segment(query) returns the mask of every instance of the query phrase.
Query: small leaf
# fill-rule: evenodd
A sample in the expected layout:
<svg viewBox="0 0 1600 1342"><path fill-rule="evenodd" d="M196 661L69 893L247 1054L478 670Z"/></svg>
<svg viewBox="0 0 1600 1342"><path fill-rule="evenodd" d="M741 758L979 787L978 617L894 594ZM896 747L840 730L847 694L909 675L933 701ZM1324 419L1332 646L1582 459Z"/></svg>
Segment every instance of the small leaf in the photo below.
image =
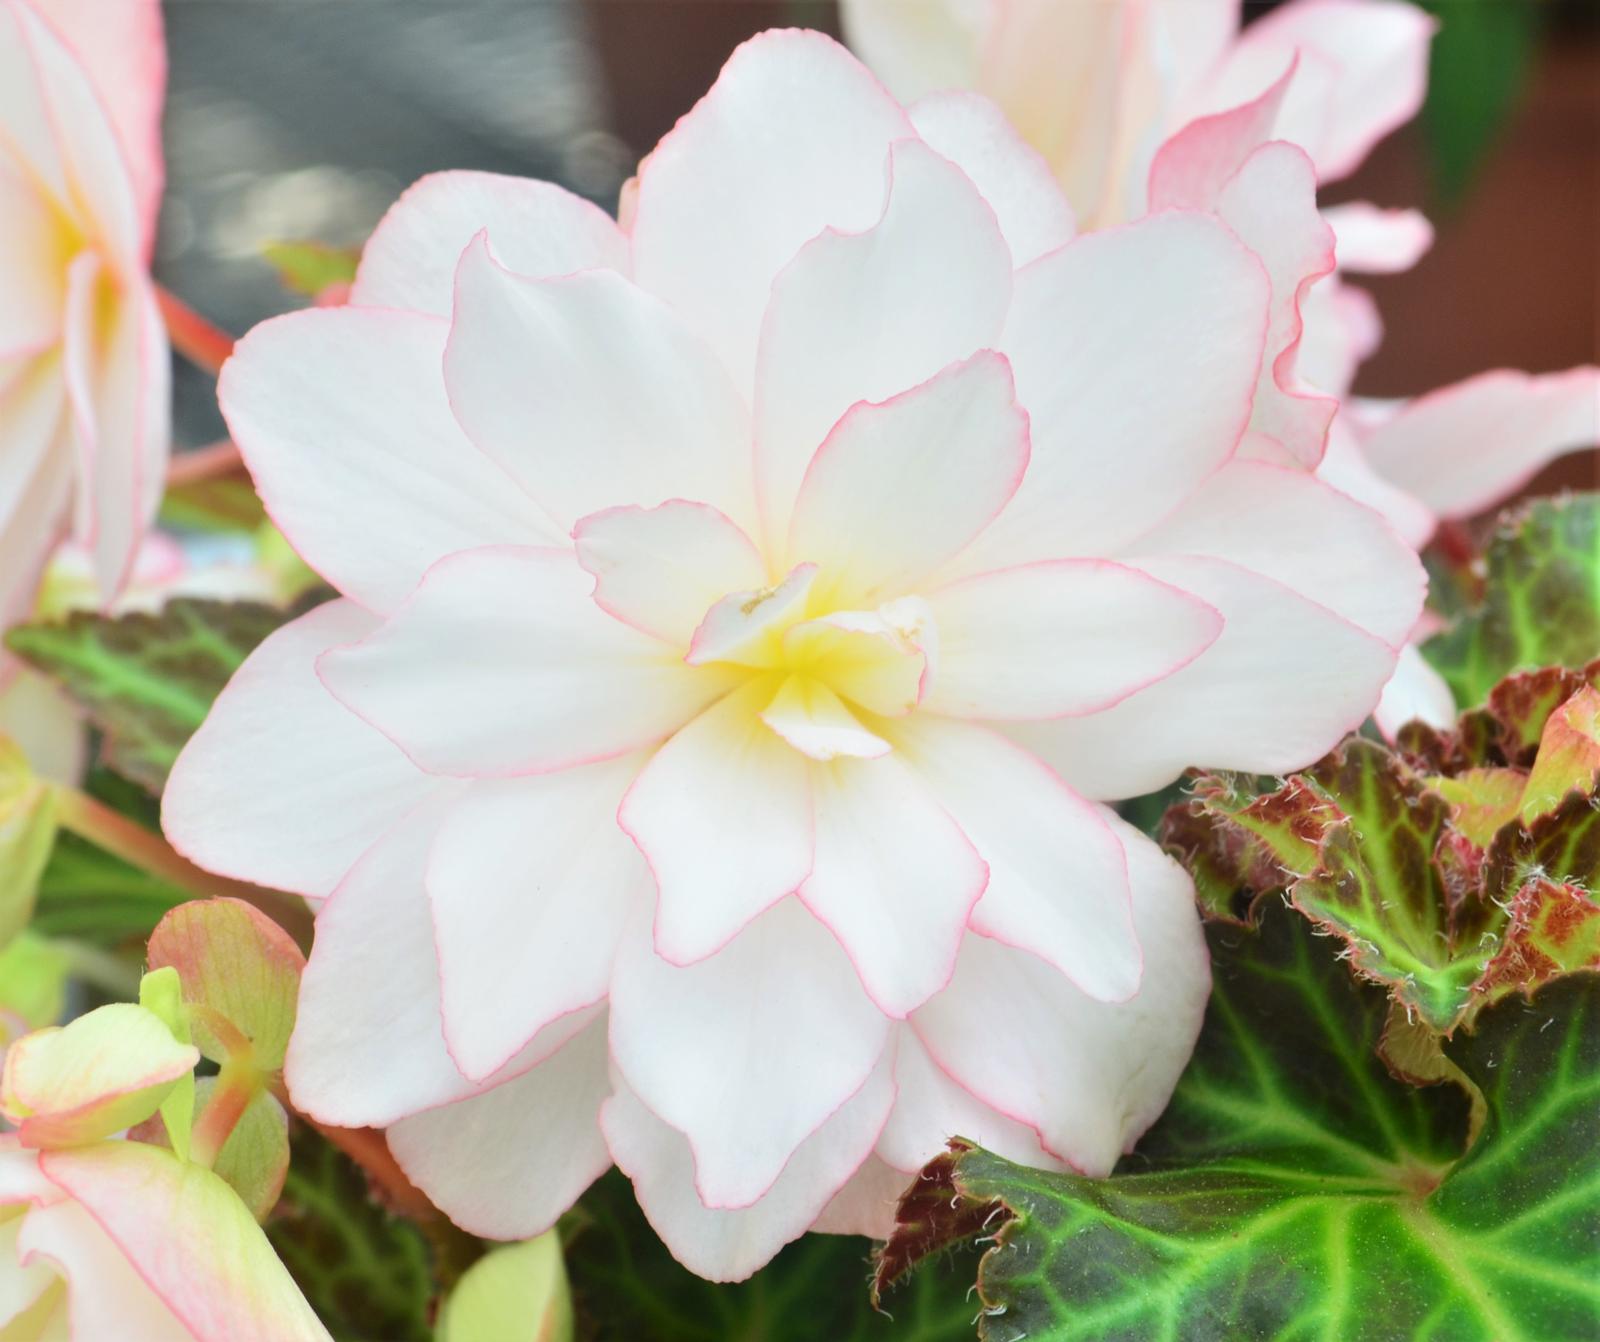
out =
<svg viewBox="0 0 1600 1342"><path fill-rule="evenodd" d="M221 1063L236 1055L239 1036L251 1046L251 1063L263 1073L280 1069L294 1024L299 981L306 960L292 939L263 913L239 899L220 898L183 903L166 915L150 937L147 956L152 967L172 966L181 978L184 1001L189 1005L195 1037L206 1057Z"/></svg>
<svg viewBox="0 0 1600 1342"><path fill-rule="evenodd" d="M55 842L57 802L55 789L35 776L24 754L11 739L0 734L0 947L4 947L29 924L34 910L40 880Z"/></svg>
<svg viewBox="0 0 1600 1342"><path fill-rule="evenodd" d="M258 1221L264 1221L275 1207L283 1189L290 1156L287 1115L281 1104L269 1093L260 1089L252 1098L222 1146L211 1169L236 1192ZM199 1080L197 1099L202 1114L217 1088L218 1078L209 1077Z"/></svg>
<svg viewBox="0 0 1600 1342"><path fill-rule="evenodd" d="M324 295L330 288L350 285L354 280L360 256L359 249L338 248L315 241L270 243L262 248L262 256L276 270L283 285L292 292L316 299Z"/></svg>
<svg viewBox="0 0 1600 1342"><path fill-rule="evenodd" d="M1391 1077L1374 1052L1389 1013L1383 992L1351 978L1306 922L1268 901L1257 936L1220 924L1209 929L1216 985L1203 1033L1165 1115L1108 1180L1022 1168L960 1142L927 1172L943 1184L922 1198L916 1230L925 1246L946 1242L926 1224L928 1214L947 1216L950 1236L965 1238L980 1211L996 1241L979 1268L980 1337L992 1342L1181 1338L1449 1338L1454 1342L1534 1342L1590 1336L1600 1303L1600 1240L1592 1232L1592 1210L1600 1196L1600 976L1580 973L1549 984L1531 999L1501 1002L1443 1049L1483 1097L1486 1119L1472 1141L1467 1096L1454 1084L1417 1089ZM901 1261L893 1239L882 1262Z"/></svg>
<svg viewBox="0 0 1600 1342"><path fill-rule="evenodd" d="M182 988L177 972L168 966L143 975L139 987L139 1004L163 1021L179 1044L192 1044L192 1037L182 999ZM159 1112L172 1149L183 1159L188 1159L190 1152L190 1131L194 1118L196 1102L196 1084L192 1073L181 1079L161 1104Z"/></svg>
<svg viewBox="0 0 1600 1342"><path fill-rule="evenodd" d="M571 1342L574 1331L572 1305L559 1239L553 1230L531 1240L495 1248L468 1269L444 1303L439 1319L437 1342Z"/></svg>
<svg viewBox="0 0 1600 1342"><path fill-rule="evenodd" d="M1587 685L1548 715L1535 760L1527 779L1520 805L1520 819L1530 822L1555 810L1572 790L1593 793L1600 768L1600 691Z"/></svg>
<svg viewBox="0 0 1600 1342"><path fill-rule="evenodd" d="M250 651L287 618L286 613L262 604L181 598L170 601L159 614L135 613L110 618L80 610L61 622L20 625L6 633L6 646L29 664L56 680L105 734L106 761L113 768L158 793L180 749L204 719L214 699Z"/></svg>
<svg viewBox="0 0 1600 1342"><path fill-rule="evenodd" d="M1487 578L1484 603L1423 646L1423 653L1447 681L1459 705L1481 705L1497 681L1520 669L1552 666L1579 668L1600 655L1600 495L1583 494L1540 500L1504 520L1486 550ZM1484 4L1471 9L1513 8Z"/></svg>
<svg viewBox="0 0 1600 1342"><path fill-rule="evenodd" d="M20 1038L6 1050L0 1081L0 1112L17 1126L22 1145L35 1148L80 1145L99 1140L150 1117L200 1059L197 1050L176 1040L163 1020L141 1006L121 1002L96 1009L62 1027L49 1027Z"/></svg>

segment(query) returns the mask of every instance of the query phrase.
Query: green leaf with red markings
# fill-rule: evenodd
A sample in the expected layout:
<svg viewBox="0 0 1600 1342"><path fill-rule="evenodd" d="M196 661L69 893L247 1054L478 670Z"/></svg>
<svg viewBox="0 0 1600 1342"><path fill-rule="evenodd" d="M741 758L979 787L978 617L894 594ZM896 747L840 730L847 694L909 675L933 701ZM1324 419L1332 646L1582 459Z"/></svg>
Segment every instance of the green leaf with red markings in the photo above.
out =
<svg viewBox="0 0 1600 1342"><path fill-rule="evenodd" d="M1019 1167L961 1141L928 1167L901 1207L901 1226L880 1259L880 1286L937 1248L981 1238L992 1243L979 1268L980 1337L988 1342L1188 1342L1192 1339L1360 1338L1367 1342L1551 1342L1591 1337L1600 1309L1600 1244L1593 1213L1600 1200L1600 975L1577 973L1490 1008L1443 1046L1451 1068L1482 1094L1482 1121L1474 1126L1469 1098L1457 1084L1417 1088L1390 1075L1374 1055L1390 1007L1382 990L1351 977L1307 921L1267 901L1258 933L1212 923L1213 996L1205 1028L1166 1113L1108 1180Z"/></svg>

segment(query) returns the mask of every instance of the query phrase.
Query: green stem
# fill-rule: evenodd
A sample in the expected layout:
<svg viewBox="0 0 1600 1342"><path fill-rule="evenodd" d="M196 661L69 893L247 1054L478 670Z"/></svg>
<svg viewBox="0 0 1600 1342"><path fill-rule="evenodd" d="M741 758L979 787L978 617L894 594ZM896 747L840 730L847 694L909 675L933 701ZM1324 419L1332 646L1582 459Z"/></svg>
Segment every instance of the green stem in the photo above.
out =
<svg viewBox="0 0 1600 1342"><path fill-rule="evenodd" d="M312 915L303 901L294 896L217 876L192 864L175 851L161 835L133 821L80 790L64 785L56 785L58 824L115 856L197 898L225 896L241 899L259 908L304 946L310 943Z"/></svg>

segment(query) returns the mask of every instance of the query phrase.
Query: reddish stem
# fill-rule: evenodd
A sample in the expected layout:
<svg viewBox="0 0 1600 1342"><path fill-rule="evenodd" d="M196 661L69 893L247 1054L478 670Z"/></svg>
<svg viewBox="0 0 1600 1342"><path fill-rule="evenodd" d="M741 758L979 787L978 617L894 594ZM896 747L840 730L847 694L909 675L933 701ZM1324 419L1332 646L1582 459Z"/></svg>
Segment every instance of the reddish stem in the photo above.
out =
<svg viewBox="0 0 1600 1342"><path fill-rule="evenodd" d="M162 286L156 286L156 293L159 307L173 347L194 365L215 376L231 354L235 343L233 338L198 313Z"/></svg>
<svg viewBox="0 0 1600 1342"><path fill-rule="evenodd" d="M244 468L242 457L237 446L231 440L223 440L202 448L174 455L169 466L167 481L169 487L182 486L242 472Z"/></svg>
<svg viewBox="0 0 1600 1342"><path fill-rule="evenodd" d="M217 1157L257 1092L259 1084L259 1075L253 1065L236 1066L231 1060L223 1065L205 1108L192 1127L190 1159L208 1168L213 1168Z"/></svg>

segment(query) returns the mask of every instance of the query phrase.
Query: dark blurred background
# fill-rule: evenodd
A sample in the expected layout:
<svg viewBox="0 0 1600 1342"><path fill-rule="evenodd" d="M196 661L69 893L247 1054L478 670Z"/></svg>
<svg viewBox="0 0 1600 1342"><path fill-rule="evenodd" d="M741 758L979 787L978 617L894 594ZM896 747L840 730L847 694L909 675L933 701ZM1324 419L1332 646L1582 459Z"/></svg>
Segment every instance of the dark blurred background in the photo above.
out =
<svg viewBox="0 0 1600 1342"><path fill-rule="evenodd" d="M427 171L464 166L552 179L609 207L634 164L707 87L734 44L767 26L801 23L837 33L837 13L828 0L165 0L171 80L166 126L169 185L156 270L169 287L233 333L303 300L286 293L260 253L268 242L302 240L358 245L404 185ZM1384 396L1412 394L1499 365L1551 371L1600 358L1600 6L1589 0L1432 0L1443 27L1435 43L1429 104L1419 119L1382 144L1356 177L1329 189L1324 198L1424 207L1439 229L1433 252L1404 276L1362 278L1379 299L1389 337L1358 380L1358 392ZM209 380L184 369L178 387L178 443L195 446L222 434ZM1534 486L1600 484L1596 457L1558 462Z"/></svg>

